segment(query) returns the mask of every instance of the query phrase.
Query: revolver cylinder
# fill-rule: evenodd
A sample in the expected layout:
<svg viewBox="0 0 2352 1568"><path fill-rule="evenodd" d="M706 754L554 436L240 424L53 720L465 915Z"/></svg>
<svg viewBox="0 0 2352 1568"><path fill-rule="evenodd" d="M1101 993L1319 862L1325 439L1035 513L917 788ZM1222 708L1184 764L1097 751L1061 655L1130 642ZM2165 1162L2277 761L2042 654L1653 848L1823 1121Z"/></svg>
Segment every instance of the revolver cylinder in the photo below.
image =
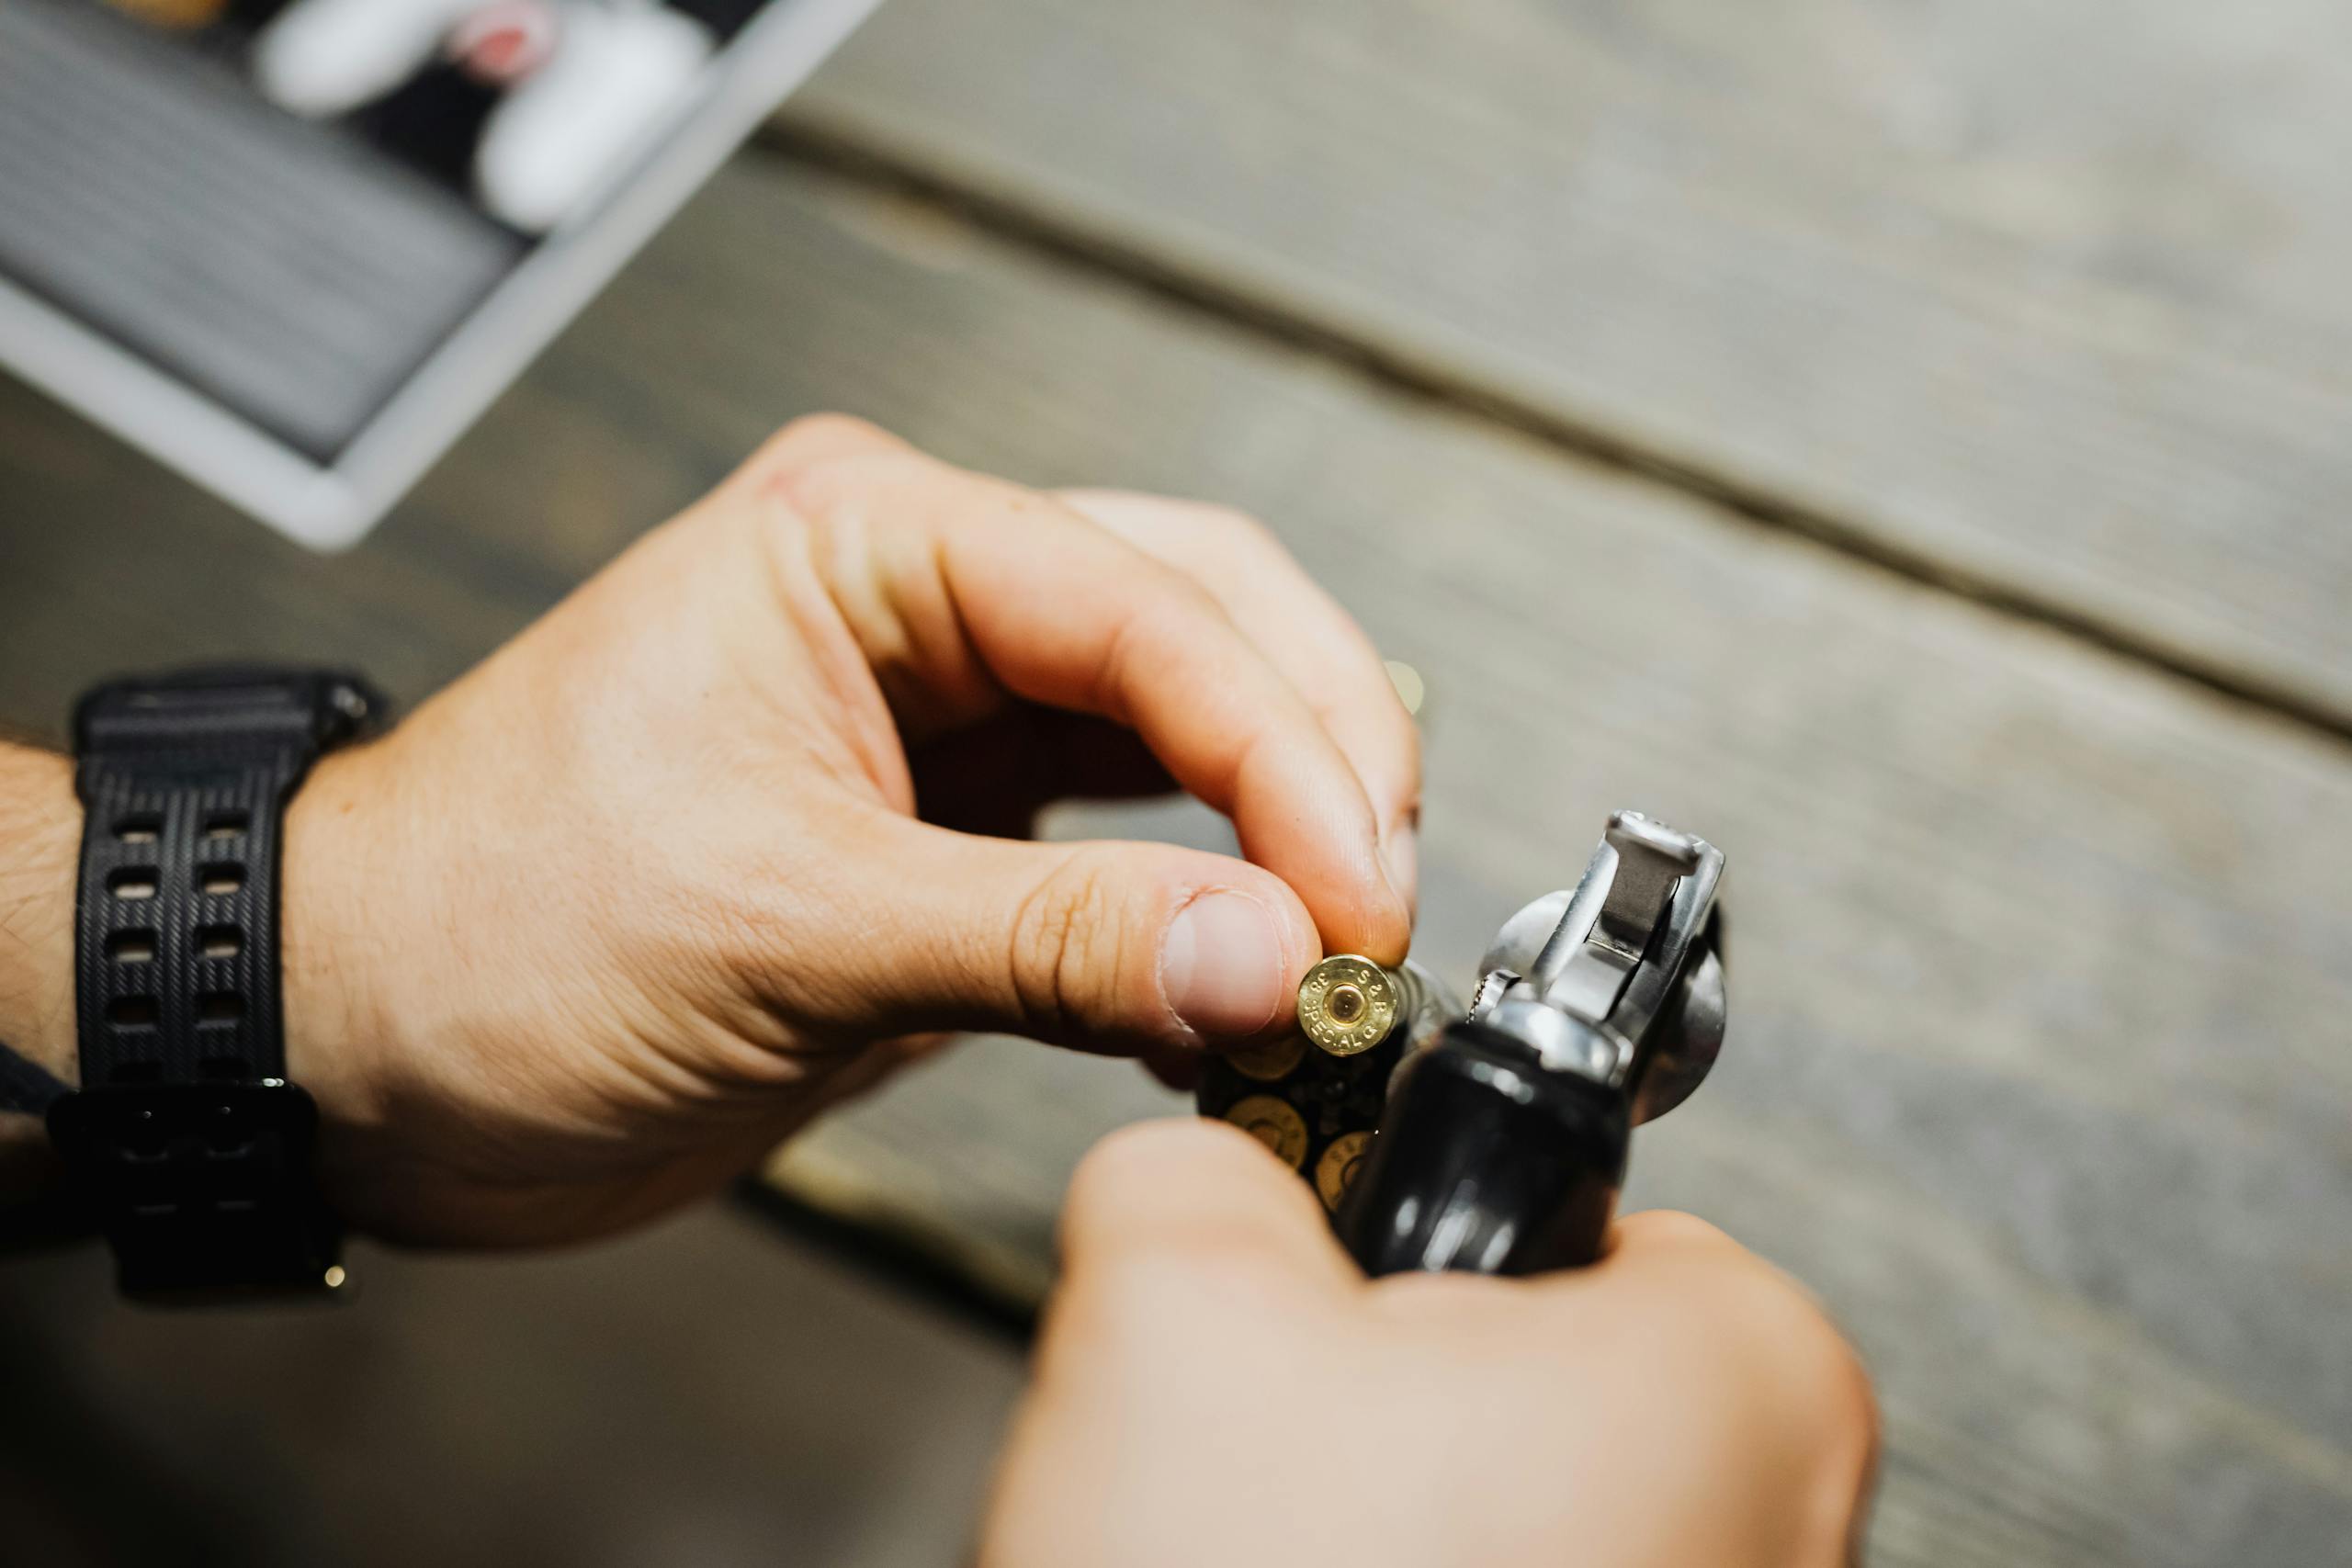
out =
<svg viewBox="0 0 2352 1568"><path fill-rule="evenodd" d="M1199 1108L1244 1127L1314 1183L1349 1250L1370 1274L1441 1269L1521 1274L1591 1263L1605 1245L1634 1125L1674 1108L1709 1072L1722 1043L1726 1010L1718 890L1724 857L1712 844L1630 810L1614 814L1578 885L1536 898L1500 929L1466 1014L1429 974L1411 964L1390 969L1346 953L1323 960L1300 985L1297 1034L1204 1065Z"/></svg>
<svg viewBox="0 0 2352 1568"><path fill-rule="evenodd" d="M1329 1211L1337 1209L1379 1124L1392 1074L1410 1050L1433 1039L1463 1009L1440 982L1415 963L1385 967L1353 953L1322 959L1303 978L1296 996L1296 1028L1269 1043L1205 1060L1195 1098L1202 1112L1239 1125L1308 1179Z"/></svg>

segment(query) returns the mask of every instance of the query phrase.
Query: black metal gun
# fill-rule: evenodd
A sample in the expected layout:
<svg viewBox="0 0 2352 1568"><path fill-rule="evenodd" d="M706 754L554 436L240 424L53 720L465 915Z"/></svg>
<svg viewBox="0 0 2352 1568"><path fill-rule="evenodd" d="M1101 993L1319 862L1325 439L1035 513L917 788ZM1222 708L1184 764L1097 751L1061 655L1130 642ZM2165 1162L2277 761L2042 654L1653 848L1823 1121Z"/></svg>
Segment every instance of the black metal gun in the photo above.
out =
<svg viewBox="0 0 2352 1568"><path fill-rule="evenodd" d="M1712 844L1630 811L1617 812L1577 886L1535 899L1501 927L1466 1009L1415 963L1388 969L1350 953L1324 959L1301 982L1297 1034L1207 1064L1197 1093L1201 1111L1240 1124L1309 1179L1334 1216L1341 1241L1369 1274L1449 1269L1519 1275L1584 1265L1599 1258L1623 1183L1631 1128L1679 1105L1708 1073L1723 1043L1726 1001L1718 889L1724 858Z"/></svg>

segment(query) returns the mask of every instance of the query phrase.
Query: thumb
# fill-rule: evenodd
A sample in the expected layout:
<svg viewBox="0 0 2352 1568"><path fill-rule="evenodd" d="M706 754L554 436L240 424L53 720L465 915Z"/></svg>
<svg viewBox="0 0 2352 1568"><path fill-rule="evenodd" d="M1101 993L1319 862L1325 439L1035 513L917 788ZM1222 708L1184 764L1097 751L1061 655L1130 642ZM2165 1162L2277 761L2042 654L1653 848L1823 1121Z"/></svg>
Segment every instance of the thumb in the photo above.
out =
<svg viewBox="0 0 2352 1568"><path fill-rule="evenodd" d="M1136 1123L1110 1134L1089 1153L1072 1178L1060 1224L1065 1276L1073 1280L1115 1269L1122 1259L1166 1258L1171 1254L1255 1268L1269 1266L1309 1284L1346 1290L1363 1285L1363 1276L1340 1247L1322 1208L1295 1173L1247 1134L1224 1122L1185 1117Z"/></svg>
<svg viewBox="0 0 2352 1568"><path fill-rule="evenodd" d="M961 834L900 819L878 858L890 871L865 882L891 901L863 922L876 993L867 998L890 1031L945 1027L1000 1030L1088 1049L1130 1054L1153 1046L1192 1047L1259 1036L1288 1018L1298 980L1321 952L1313 921L1296 895L1272 874L1238 859L1169 845L1116 840L1043 844Z"/></svg>

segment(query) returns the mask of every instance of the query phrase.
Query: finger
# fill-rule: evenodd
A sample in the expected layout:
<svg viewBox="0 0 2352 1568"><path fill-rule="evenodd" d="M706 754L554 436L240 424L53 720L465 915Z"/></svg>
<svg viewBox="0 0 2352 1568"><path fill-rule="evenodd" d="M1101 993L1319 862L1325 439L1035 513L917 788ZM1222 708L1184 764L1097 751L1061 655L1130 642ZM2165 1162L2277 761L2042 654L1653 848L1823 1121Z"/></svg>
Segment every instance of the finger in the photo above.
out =
<svg viewBox="0 0 2352 1568"><path fill-rule="evenodd" d="M1274 1269L1337 1293L1359 1289L1363 1279L1339 1246L1318 1202L1293 1172L1248 1134L1221 1122L1186 1117L1135 1124L1111 1134L1091 1149L1072 1178L1060 1230L1065 1272L1074 1281L1127 1260L1177 1258Z"/></svg>
<svg viewBox="0 0 2352 1568"><path fill-rule="evenodd" d="M842 1028L870 1033L956 1027L997 1030L1097 1051L1138 1054L1156 1048L1186 1050L1258 1037L1289 1017L1298 982L1321 952L1313 922L1295 892L1272 873L1232 858L1165 844L1109 841L1039 844L960 834L877 811L842 854L865 869L844 922L861 933L836 975L811 974L809 954L778 954L779 984L832 992Z"/></svg>
<svg viewBox="0 0 2352 1568"><path fill-rule="evenodd" d="M1565 1307L1598 1306L1605 1298L1612 1320L1638 1317L1666 1354L1678 1354L1704 1342L1724 1355L1771 1367L1785 1411L1810 1410L1830 1423L1856 1420L1865 1431L1874 1420L1868 1379L1857 1356L1815 1300L1798 1282L1708 1223L1679 1211L1651 1211L1630 1215L1612 1227L1609 1251L1596 1267L1570 1274L1548 1277L1538 1288L1556 1292Z"/></svg>
<svg viewBox="0 0 2352 1568"><path fill-rule="evenodd" d="M1410 900L1417 879L1415 842L1420 788L1419 737L1377 650L1351 616L1314 580L1261 523L1227 508L1131 492L1091 490L1058 492L1074 509L1202 584L1307 702L1354 767L1373 804L1392 881Z"/></svg>
<svg viewBox="0 0 2352 1568"><path fill-rule="evenodd" d="M870 634L900 664L924 670L933 682L951 688L974 677L957 665L965 649L1002 689L1026 700L1097 715L1136 729L1182 786L1234 819L1244 853L1296 888L1327 943L1393 963L1409 941L1410 908L1385 872L1373 806L1354 769L1295 689L1197 584L1049 499L910 454L885 454L818 463L784 481L788 502L804 516L830 519L862 540L860 570L877 572L888 586L888 624ZM921 629L945 626L960 634L957 648L921 647Z"/></svg>
<svg viewBox="0 0 2352 1568"><path fill-rule="evenodd" d="M1715 1225L1690 1214L1672 1210L1650 1210L1626 1215L1611 1225L1605 1260L1615 1260L1622 1269L1643 1268L1669 1261L1763 1266L1760 1260Z"/></svg>
<svg viewBox="0 0 2352 1568"><path fill-rule="evenodd" d="M1860 1357L1812 1296L1797 1282L1704 1222L1684 1213L1660 1211L1632 1215L1615 1227L1611 1253L1589 1274L1608 1297L1591 1299L1610 1326L1587 1328L1588 1340L1645 1332L1653 1343L1646 1352L1628 1347L1621 1364L1673 1364L1696 1376L1720 1408L1746 1408L1745 1434L1773 1433L1774 1444L1740 1443L1742 1460L1759 1466L1777 1458L1785 1472L1771 1487L1783 1525L1790 1521L1790 1499L1806 1500L1794 1517L1818 1550L1790 1554L1790 1561L1833 1561L1857 1519L1858 1500L1867 1495L1879 1442L1879 1417L1869 1375Z"/></svg>
<svg viewBox="0 0 2352 1568"><path fill-rule="evenodd" d="M1676 1294L1695 1276L1736 1280L1773 1290L1791 1289L1779 1272L1715 1226L1689 1213L1657 1209L1624 1216L1611 1224L1601 1258L1589 1268L1540 1276L1538 1288L1564 1297L1596 1292L1613 1294L1640 1291Z"/></svg>
<svg viewBox="0 0 2352 1568"><path fill-rule="evenodd" d="M1607 1562L1821 1563L1842 1562L1871 1471L1876 1420L1866 1375L1834 1327L1794 1284L1712 1227L1685 1214L1643 1213L1616 1227L1611 1252L1593 1268L1506 1280L1464 1275L1391 1275L1370 1289L1373 1312L1393 1319L1419 1356L1456 1355L1484 1366L1462 1381L1510 1404L1492 1380L1499 1373L1524 1396L1520 1420L1540 1422L1568 1408L1607 1412L1605 1447L1615 1473L1609 1486L1584 1498L1578 1514ZM1492 1455L1493 1480L1508 1493L1558 1474L1555 1464L1512 1478L1513 1452ZM1497 1429L1510 1429L1513 1417L1498 1414Z"/></svg>
<svg viewBox="0 0 2352 1568"><path fill-rule="evenodd" d="M736 471L729 483L764 484L829 459L913 451L910 444L881 427L849 414L823 412L796 418L774 434Z"/></svg>

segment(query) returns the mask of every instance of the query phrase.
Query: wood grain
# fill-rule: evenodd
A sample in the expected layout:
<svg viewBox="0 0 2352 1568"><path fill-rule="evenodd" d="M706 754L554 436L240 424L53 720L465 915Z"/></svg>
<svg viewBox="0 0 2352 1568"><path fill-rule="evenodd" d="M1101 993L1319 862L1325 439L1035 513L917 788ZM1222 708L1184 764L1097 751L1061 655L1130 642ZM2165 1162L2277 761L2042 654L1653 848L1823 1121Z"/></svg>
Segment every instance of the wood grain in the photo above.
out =
<svg viewBox="0 0 2352 1568"><path fill-rule="evenodd" d="M1291 322L1555 438L1654 467L1927 580L1948 580L2342 729L2352 722L2352 536L2339 513L2352 481L2352 300L2341 285L2352 247L2352 28L2341 8L2301 0L2231 6L1770 0L1745 6L1600 0L1023 0L1018 5L895 0L786 113L793 137L867 150L1069 232L1114 259Z"/></svg>
<svg viewBox="0 0 2352 1568"><path fill-rule="evenodd" d="M1713 1216L1819 1291L1871 1359L1890 1441L1873 1555L1882 1563L2299 1563L2329 1560L2352 1529L2352 1371L2340 1329L2352 1274L2352 752L2292 725L1456 413L979 236L944 217L767 160L733 164L359 553L326 561L278 547L20 391L0 393L0 717L42 723L98 667L260 645L374 664L410 696L453 673L793 413L833 405L877 418L951 457L1040 483L1103 482L1212 495L1262 514L1430 689L1422 956L1461 977L1499 918L1544 882L1572 878L1609 807L1635 804L1704 832L1729 852L1735 1031L1721 1070L1691 1104L1636 1139L1634 1197ZM781 1168L814 1201L914 1234L1015 1293L1043 1283L1053 1206L1076 1153L1102 1128L1171 1104L1123 1066L992 1040L917 1072L812 1134ZM1063 832L1148 830L1216 842L1213 820L1170 807L1140 819L1075 817Z"/></svg>
<svg viewBox="0 0 2352 1568"><path fill-rule="evenodd" d="M350 1257L359 1299L333 1312L250 1304L232 1313L154 1313L117 1298L107 1262L90 1253L8 1260L0 1280L0 1500L7 1504L9 1562L50 1568L270 1568L333 1562L351 1568L619 1568L628 1564L787 1564L815 1568L933 1568L967 1561L1003 1422L1023 1380L1019 1348L780 1240L772 1225L715 1204L630 1237L556 1254L431 1256L358 1244Z"/></svg>

